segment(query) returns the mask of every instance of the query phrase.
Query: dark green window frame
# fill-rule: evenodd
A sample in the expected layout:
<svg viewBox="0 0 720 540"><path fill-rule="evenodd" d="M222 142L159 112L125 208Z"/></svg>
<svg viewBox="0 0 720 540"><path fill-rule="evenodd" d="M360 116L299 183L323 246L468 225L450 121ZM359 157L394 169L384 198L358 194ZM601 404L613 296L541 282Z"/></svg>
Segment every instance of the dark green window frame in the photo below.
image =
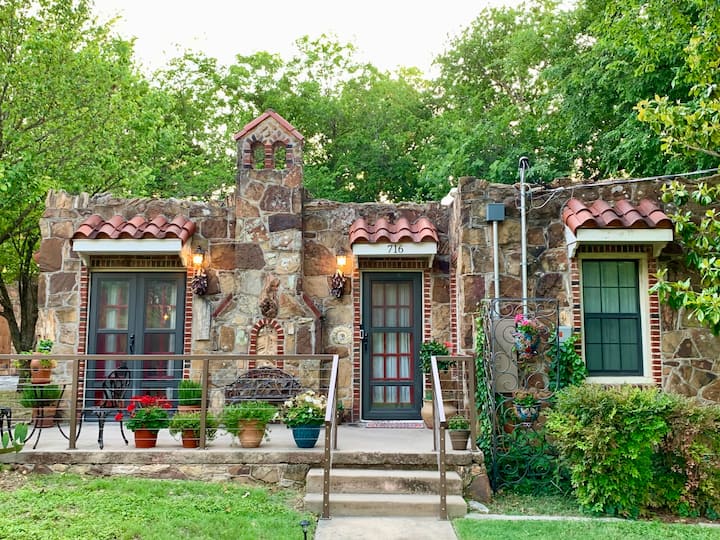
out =
<svg viewBox="0 0 720 540"><path fill-rule="evenodd" d="M643 376L643 365L642 325L640 308L639 265L638 259L596 259L588 258L582 260L582 278L585 358L589 376Z"/></svg>

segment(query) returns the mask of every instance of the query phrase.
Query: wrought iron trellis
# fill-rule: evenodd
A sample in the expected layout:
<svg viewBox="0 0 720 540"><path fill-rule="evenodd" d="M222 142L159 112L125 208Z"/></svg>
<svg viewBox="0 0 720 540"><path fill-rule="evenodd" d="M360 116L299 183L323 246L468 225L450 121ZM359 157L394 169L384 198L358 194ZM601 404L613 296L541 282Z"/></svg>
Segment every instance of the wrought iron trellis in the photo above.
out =
<svg viewBox="0 0 720 540"><path fill-rule="evenodd" d="M488 467L494 492L508 486L526 492L539 492L557 481L554 474L555 452L542 427L544 420L542 411L552 404L554 390L559 384L559 369L551 354L557 350L557 330L559 322L558 302L554 299L534 298L499 298L483 303L484 357L485 380L488 399L483 412L491 419L492 433L489 448L490 453Z"/></svg>

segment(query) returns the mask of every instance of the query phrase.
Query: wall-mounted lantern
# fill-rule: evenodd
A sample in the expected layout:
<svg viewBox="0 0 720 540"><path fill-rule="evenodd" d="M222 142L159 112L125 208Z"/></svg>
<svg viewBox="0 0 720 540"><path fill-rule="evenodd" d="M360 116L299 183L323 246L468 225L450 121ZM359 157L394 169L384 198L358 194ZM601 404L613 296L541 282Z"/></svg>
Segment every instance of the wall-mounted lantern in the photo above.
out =
<svg viewBox="0 0 720 540"><path fill-rule="evenodd" d="M204 267L205 258L204 255L204 251L201 246L197 246L196 250L192 256L192 263L194 271L194 275L191 284L193 292L198 295L203 295L207 292L208 286L208 279Z"/></svg>
<svg viewBox="0 0 720 540"><path fill-rule="evenodd" d="M341 298L343 294L346 278L343 272L343 269L347 263L347 256L344 248L341 247L336 250L336 264L337 268L331 279L331 286L330 290L331 294L337 298Z"/></svg>

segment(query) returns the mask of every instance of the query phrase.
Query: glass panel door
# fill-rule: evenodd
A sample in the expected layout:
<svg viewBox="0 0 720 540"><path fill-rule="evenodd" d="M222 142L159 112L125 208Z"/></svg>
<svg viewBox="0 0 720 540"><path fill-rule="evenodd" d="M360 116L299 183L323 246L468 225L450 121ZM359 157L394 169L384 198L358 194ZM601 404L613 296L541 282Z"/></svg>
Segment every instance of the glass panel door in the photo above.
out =
<svg viewBox="0 0 720 540"><path fill-rule="evenodd" d="M363 279L363 330L366 338L363 342L362 406L364 419L418 419L422 400L422 375L415 360L421 336L421 275L416 273L365 273Z"/></svg>
<svg viewBox="0 0 720 540"><path fill-rule="evenodd" d="M183 336L185 274L177 273L94 273L91 280L88 352L92 354L176 354L182 352ZM117 361L89 361L86 372L86 405L93 406L93 401L103 399L101 384L113 370L122 367L130 369L133 383L129 393L133 395L144 393L163 396L173 400L174 390L181 375L182 361L159 360L155 361L130 362L126 367Z"/></svg>

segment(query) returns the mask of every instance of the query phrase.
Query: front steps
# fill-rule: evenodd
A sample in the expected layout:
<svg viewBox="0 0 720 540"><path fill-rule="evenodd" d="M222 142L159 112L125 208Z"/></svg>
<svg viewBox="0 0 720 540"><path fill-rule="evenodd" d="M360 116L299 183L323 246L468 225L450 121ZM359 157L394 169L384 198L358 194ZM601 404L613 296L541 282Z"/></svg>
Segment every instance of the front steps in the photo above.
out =
<svg viewBox="0 0 720 540"><path fill-rule="evenodd" d="M440 516L439 475L437 471L415 470L332 469L331 474L330 503L330 516L435 517ZM456 472L448 472L446 477L447 483L447 502L448 518L463 517L468 510L462 495L461 479ZM306 484L305 509L318 514L322 514L322 498L323 468L313 468L307 473Z"/></svg>

